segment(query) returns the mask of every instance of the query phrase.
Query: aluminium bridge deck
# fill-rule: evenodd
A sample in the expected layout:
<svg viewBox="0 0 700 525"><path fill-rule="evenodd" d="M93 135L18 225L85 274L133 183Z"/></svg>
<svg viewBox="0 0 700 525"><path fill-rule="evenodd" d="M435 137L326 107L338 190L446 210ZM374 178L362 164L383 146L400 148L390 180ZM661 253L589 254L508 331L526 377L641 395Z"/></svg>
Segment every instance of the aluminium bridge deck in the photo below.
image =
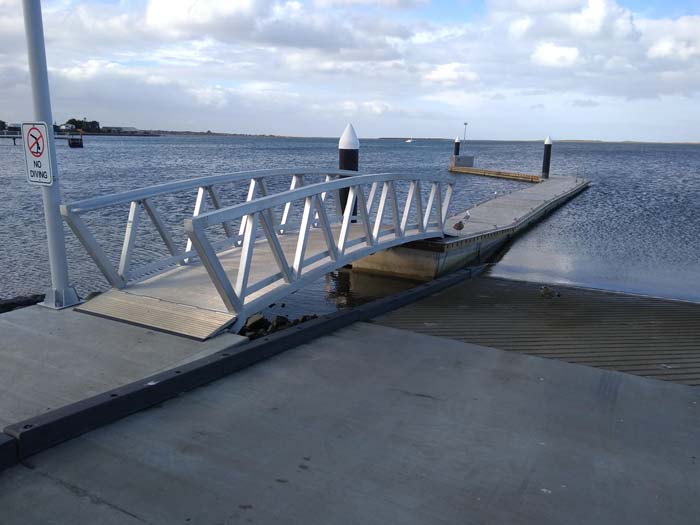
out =
<svg viewBox="0 0 700 525"><path fill-rule="evenodd" d="M113 289L78 307L78 311L149 327L165 332L203 340L215 335L236 320L236 313L229 313L211 281L204 266L199 263L177 267L167 272L133 285L124 290ZM253 282L270 274L270 268L276 264L271 248L266 240L262 239L256 242L254 258L250 270L250 278ZM234 281L240 266L241 247L234 247L219 254L219 258L229 278ZM320 229L312 229L308 239L307 249L314 254L326 246ZM296 236L279 236L280 244L288 260L294 259L297 240ZM359 225L353 225L350 236L354 236L359 230ZM339 227L333 227L334 234L338 232ZM263 291L256 293L254 297L262 295Z"/></svg>

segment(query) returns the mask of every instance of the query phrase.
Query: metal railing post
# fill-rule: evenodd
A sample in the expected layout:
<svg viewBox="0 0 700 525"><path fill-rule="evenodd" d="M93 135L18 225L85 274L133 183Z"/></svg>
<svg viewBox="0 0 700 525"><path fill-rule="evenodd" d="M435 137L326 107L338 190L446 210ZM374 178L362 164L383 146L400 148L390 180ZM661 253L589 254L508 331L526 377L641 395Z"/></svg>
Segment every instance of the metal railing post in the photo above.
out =
<svg viewBox="0 0 700 525"><path fill-rule="evenodd" d="M59 309L78 304L80 301L74 288L70 287L63 227L59 208L61 199L52 125L53 121L51 108L44 39L41 6L40 0L23 0L24 19L28 52L28 58L32 89L33 104L35 120L46 123L50 131L47 138L50 152L53 185L43 186L42 191L52 285L46 294L43 306Z"/></svg>

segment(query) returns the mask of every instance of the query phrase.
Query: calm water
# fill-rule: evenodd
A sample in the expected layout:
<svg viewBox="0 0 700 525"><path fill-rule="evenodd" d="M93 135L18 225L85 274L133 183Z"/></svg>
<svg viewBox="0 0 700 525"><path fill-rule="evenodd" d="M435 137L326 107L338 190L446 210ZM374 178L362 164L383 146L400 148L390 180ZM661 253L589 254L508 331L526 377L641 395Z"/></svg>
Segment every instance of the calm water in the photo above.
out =
<svg viewBox="0 0 700 525"><path fill-rule="evenodd" d="M697 211L700 200L700 146L682 145L559 143L554 146L552 173L566 175L583 175L592 181L594 186L515 242L492 270L492 275L545 282L564 283L695 301L700 301L700 242L696 239L700 230L700 216ZM112 137L86 137L84 150L71 150L61 142L57 147L62 187L67 201L169 181L217 173L277 167L333 167L337 165L337 140L328 139L292 139L205 137L118 138ZM0 199L2 254L0 269L0 299L43 290L49 282L40 191L25 182L22 149L0 140ZM363 140L360 165L363 171L443 172L452 149L452 141L435 141ZM345 272L333 273L290 299L288 307L319 314L347 303L411 286L401 280L364 277ZM536 172L541 166L541 144L520 142L470 142L465 152L476 154L478 166ZM451 208L465 208L494 194L522 188L522 183L462 175ZM71 232L66 231L72 277L81 293L107 288L105 282ZM114 247L112 255L117 257L128 209L122 207L92 218L90 224L105 245ZM192 203L192 195L160 203L173 224L181 224ZM144 233L140 254L160 250L155 233ZM231 202L241 198L246 188L229 188Z"/></svg>

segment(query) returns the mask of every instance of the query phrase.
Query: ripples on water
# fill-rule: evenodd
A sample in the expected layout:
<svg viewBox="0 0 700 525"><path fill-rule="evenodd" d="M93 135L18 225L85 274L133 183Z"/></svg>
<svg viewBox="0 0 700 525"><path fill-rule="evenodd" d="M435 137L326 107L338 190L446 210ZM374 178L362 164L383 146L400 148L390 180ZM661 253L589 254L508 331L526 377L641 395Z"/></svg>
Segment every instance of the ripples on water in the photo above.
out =
<svg viewBox="0 0 700 525"><path fill-rule="evenodd" d="M539 281L565 283L696 301L700 299L699 244L696 240L700 219L696 211L700 193L700 145L557 143L554 147L552 174L583 175L594 183L592 187L514 243L492 270L492 275ZM337 166L337 140L328 139L288 139L211 137L199 136L147 138L85 137L83 150L71 150L61 143L57 146L62 188L67 201L186 178L253 169L281 167L330 168ZM2 259L0 267L0 298L43 291L49 281L40 191L25 182L22 149L0 140L0 211L2 215ZM410 287L412 283L394 279L360 276L341 270L296 294L286 307L305 313L321 313ZM364 172L444 172L452 147L452 141L363 140L360 165ZM476 155L480 167L537 172L541 166L542 144L519 142L470 142L464 152ZM520 189L523 183L461 175L451 209L466 208L494 194ZM71 232L66 232L72 278L82 294L108 286ZM102 243L115 247L112 256L117 257L129 207L124 207L86 217ZM177 227L191 210L194 193L160 199L157 204ZM138 248L141 258L161 251L160 241L153 231L143 231ZM229 203L244 198L246 187L233 185L226 190Z"/></svg>

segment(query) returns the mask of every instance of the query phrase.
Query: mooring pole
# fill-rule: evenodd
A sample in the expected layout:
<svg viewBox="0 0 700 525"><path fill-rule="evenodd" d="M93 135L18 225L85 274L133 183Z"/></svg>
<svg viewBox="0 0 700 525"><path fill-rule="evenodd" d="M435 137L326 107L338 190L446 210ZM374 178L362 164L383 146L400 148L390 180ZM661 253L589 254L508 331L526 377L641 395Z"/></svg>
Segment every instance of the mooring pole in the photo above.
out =
<svg viewBox="0 0 700 525"><path fill-rule="evenodd" d="M59 309L71 306L80 302L75 289L70 286L68 272L63 226L59 207L61 199L52 125L53 121L51 107L45 50L41 5L40 0L23 0L24 19L28 53L28 61L31 80L34 115L35 120L46 123L50 131L47 138L50 154L53 185L43 186L42 190L52 287L47 290L43 306Z"/></svg>
<svg viewBox="0 0 700 525"><path fill-rule="evenodd" d="M454 156L459 156L460 152L460 141L459 137L457 137L455 138L454 147Z"/></svg>
<svg viewBox="0 0 700 525"><path fill-rule="evenodd" d="M348 124L340 138L338 147L339 149L339 169L344 170L359 171L359 140L352 124ZM339 189L339 194L341 202L341 208L344 212L349 193L349 188ZM357 215L357 202L353 209L353 214Z"/></svg>
<svg viewBox="0 0 700 525"><path fill-rule="evenodd" d="M542 173L542 179L548 179L549 177L551 159L552 143L551 139L549 136L545 139L544 146L543 162Z"/></svg>

